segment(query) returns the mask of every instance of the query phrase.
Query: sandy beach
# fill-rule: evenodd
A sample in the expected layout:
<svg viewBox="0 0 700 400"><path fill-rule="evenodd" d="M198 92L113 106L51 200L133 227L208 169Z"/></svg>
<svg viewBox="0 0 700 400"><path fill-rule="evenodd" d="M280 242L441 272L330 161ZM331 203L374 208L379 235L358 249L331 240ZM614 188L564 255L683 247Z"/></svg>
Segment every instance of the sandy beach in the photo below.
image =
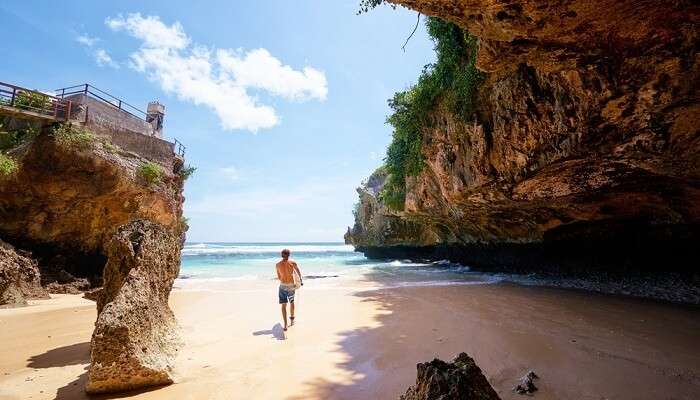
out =
<svg viewBox="0 0 700 400"><path fill-rule="evenodd" d="M700 352L696 351L700 335L700 313L697 309L635 299L553 289L502 284L373 289L346 286L303 289L299 295L298 323L286 332L282 332L274 285L249 287L240 282L226 284L226 290L174 290L170 300L181 326L184 345L177 360L177 382L169 386L110 398L165 399L395 399L415 380L415 364L436 357L447 359L464 350L474 358L503 399L518 399L511 389L517 379L531 369L541 376L536 399L693 399L700 391ZM54 295L51 300L36 301L27 307L0 311L0 399L88 399L83 390L89 358L89 342L96 313L94 303L75 295Z"/></svg>

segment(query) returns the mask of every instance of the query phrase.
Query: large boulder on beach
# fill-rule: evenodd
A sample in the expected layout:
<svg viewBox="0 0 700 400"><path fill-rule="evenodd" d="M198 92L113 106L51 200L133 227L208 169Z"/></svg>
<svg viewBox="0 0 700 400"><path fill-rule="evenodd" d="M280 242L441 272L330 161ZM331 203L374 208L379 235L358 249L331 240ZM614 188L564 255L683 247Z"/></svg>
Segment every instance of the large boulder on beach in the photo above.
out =
<svg viewBox="0 0 700 400"><path fill-rule="evenodd" d="M465 353L461 353L450 363L435 358L432 362L418 363L416 384L410 387L405 394L401 396L399 400L501 400L489 383L473 359Z"/></svg>
<svg viewBox="0 0 700 400"><path fill-rule="evenodd" d="M7 306L18 306L27 304L26 299L32 299L49 298L48 293L41 287L40 280L40 273L38 267L37 261L29 257L30 254L15 250L10 244L0 241L0 307Z"/></svg>
<svg viewBox="0 0 700 400"><path fill-rule="evenodd" d="M108 261L104 271L104 285L97 299L98 316L91 344L91 361L86 388L87 393L101 393L125 391L144 387L173 383L172 370L175 357L180 344L175 318L168 305L168 299L173 283L179 272L181 235L161 225L145 220L137 220L120 227L107 246Z"/></svg>

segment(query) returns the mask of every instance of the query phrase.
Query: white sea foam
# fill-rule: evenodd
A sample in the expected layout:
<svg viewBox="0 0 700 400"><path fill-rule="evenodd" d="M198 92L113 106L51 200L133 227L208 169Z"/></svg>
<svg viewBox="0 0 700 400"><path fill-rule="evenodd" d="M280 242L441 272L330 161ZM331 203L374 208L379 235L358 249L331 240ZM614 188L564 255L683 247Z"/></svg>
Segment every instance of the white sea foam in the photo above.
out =
<svg viewBox="0 0 700 400"><path fill-rule="evenodd" d="M246 245L242 244L206 244L200 243L198 244L186 244L182 251L182 255L201 255L208 254L225 255L229 254L233 255L238 254L263 254L278 255L282 249L289 248L293 257L295 253L351 253L355 250L352 246L339 244L328 245L320 244L303 244L299 245L265 244Z"/></svg>
<svg viewBox="0 0 700 400"><path fill-rule="evenodd" d="M389 263L389 265L396 267L410 267L427 266L431 264L417 263L412 262L409 260L395 260Z"/></svg>
<svg viewBox="0 0 700 400"><path fill-rule="evenodd" d="M186 243L182 253L182 275L178 280L179 286L188 287L221 288L227 282L244 281L249 285L267 285L275 279L274 264L279 258L279 251L284 248L291 249L293 258L298 262L302 271L305 276L328 276L324 279L309 279L307 286L317 288L332 287L357 284L363 287L374 284L378 287L391 287L488 284L501 281L493 275L470 272L469 267L443 260L434 262L414 262L403 259L384 261L366 259L361 253L354 252L353 246L337 243L323 244L317 243L295 244L273 243L195 243Z"/></svg>
<svg viewBox="0 0 700 400"><path fill-rule="evenodd" d="M494 284L503 281L503 279L495 277L484 277L483 280L466 281L462 280L442 280L420 281L396 282L386 285L377 287L377 289L387 289L411 287L438 286L451 286L474 285L479 285Z"/></svg>
<svg viewBox="0 0 700 400"><path fill-rule="evenodd" d="M217 282L240 281L251 281L260 279L261 276L249 274L251 275L234 276L224 277L203 277L189 276L186 278L178 278L178 281L189 281L193 279L198 283L205 282ZM268 276L267 280L271 280L273 278Z"/></svg>

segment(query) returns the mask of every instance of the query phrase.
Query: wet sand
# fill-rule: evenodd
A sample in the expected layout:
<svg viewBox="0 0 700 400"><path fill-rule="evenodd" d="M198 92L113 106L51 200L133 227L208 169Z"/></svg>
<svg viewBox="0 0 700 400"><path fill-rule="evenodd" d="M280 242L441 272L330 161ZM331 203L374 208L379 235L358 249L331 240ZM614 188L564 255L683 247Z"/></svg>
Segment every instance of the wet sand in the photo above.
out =
<svg viewBox="0 0 700 400"><path fill-rule="evenodd" d="M179 320L185 345L178 357L176 368L177 383L166 387L123 395L117 398L162 399L396 399L415 379L415 364L437 356L447 360L462 350L473 356L503 399L522 399L510 391L516 380L531 368L541 376L535 399L695 399L700 391L700 309L629 298L565 290L500 284L492 285L451 286L366 290L353 285L329 288L304 288L299 295L298 323L285 334L281 328L275 286L253 287L233 282L223 290L209 291L174 290L170 302ZM0 311L0 399L82 399L89 357L89 342L95 317L95 304L78 296L63 295L22 308Z"/></svg>

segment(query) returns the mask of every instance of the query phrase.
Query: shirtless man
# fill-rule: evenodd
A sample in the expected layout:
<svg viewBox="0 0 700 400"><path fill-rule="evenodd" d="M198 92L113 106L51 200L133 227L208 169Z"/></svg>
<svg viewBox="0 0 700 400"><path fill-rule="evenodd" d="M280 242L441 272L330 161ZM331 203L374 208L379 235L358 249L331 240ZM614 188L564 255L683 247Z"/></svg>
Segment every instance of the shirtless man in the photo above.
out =
<svg viewBox="0 0 700 400"><path fill-rule="evenodd" d="M293 274L295 270L298 275L300 280L300 283L303 287L303 281L301 281L301 274L297 265L296 262L289 260L290 251L288 249L284 249L281 253L282 260L277 263L276 266L277 275L280 282L278 296L284 322L284 331L287 331L287 311L286 306L288 301L290 303L291 325L294 324L295 305L294 303L295 287Z"/></svg>

